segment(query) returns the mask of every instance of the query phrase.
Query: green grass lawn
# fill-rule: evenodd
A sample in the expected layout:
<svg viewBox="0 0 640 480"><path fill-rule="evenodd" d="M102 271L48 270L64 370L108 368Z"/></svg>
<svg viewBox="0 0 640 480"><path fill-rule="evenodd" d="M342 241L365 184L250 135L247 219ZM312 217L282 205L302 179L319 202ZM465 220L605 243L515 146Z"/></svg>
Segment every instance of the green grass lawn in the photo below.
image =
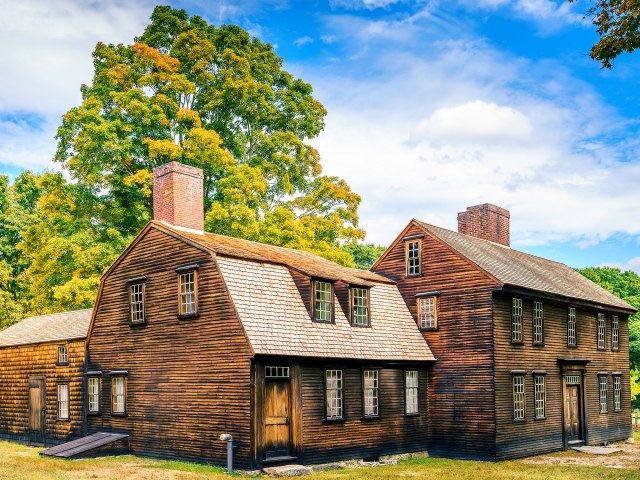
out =
<svg viewBox="0 0 640 480"><path fill-rule="evenodd" d="M222 468L184 462L152 460L128 455L116 457L73 461L39 457L39 449L6 442L0 442L0 480L11 480L123 479L130 480L144 479L165 480L230 479ZM396 478L415 479L420 478L442 480L494 480L562 480L609 479L640 480L640 457L637 469L630 468L620 469L615 468L528 464L522 461L511 461L494 463L425 458L405 461L397 465L336 470L316 473L305 478L311 479L385 479ZM560 459L575 452L553 454ZM636 433L636 441L640 441L640 434Z"/></svg>

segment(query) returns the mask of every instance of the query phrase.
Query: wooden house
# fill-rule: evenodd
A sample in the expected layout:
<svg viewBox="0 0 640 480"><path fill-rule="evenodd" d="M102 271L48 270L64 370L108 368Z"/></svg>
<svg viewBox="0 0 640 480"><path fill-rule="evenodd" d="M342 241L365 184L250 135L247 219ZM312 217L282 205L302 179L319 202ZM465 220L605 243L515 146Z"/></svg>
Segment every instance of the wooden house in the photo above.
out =
<svg viewBox="0 0 640 480"><path fill-rule="evenodd" d="M484 203L458 214L458 233L413 219L371 269L396 282L414 319L437 359L429 380L429 453L437 456L498 460L542 453L585 444L593 445L627 439L631 436L628 327L628 317L636 311L633 307L596 285L566 265L514 250L509 245L509 211Z"/></svg>
<svg viewBox="0 0 640 480"><path fill-rule="evenodd" d="M35 445L47 445L59 443L82 436L84 420L83 414L84 394L83 376L85 355L85 344L91 313L90 309L27 318L0 333L0 439L25 442Z"/></svg>
<svg viewBox="0 0 640 480"><path fill-rule="evenodd" d="M154 221L148 224L102 277L88 337L87 379L98 388L87 393L87 431L128 433L132 454L224 463L226 444L218 439L222 433L234 436L236 464L247 469L285 462L311 463L423 450L428 448L428 372L434 358L394 282L376 273L342 267L312 254L203 232L202 201L202 176L202 171L173 162L154 171Z"/></svg>

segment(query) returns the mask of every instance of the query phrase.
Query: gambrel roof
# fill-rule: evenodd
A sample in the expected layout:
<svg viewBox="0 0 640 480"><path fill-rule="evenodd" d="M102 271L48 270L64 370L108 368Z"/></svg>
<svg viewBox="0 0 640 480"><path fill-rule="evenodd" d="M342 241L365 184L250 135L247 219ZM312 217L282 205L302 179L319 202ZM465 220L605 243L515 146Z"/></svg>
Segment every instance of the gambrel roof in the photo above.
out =
<svg viewBox="0 0 640 480"><path fill-rule="evenodd" d="M415 223L432 235L446 244L481 269L493 277L504 286L517 287L606 306L613 307L635 312L635 308L593 282L565 264L528 254L497 243L463 234L416 220Z"/></svg>
<svg viewBox="0 0 640 480"><path fill-rule="evenodd" d="M311 253L207 233L201 234L184 231L161 222L153 221L152 226L212 251L253 351L258 355L290 355L308 357L394 361L434 361L434 357L394 282L383 276L370 272L341 266ZM312 277L344 282L351 285L370 287L370 305L371 327L352 327L334 294L335 323L313 322L293 277L291 269Z"/></svg>
<svg viewBox="0 0 640 480"><path fill-rule="evenodd" d="M72 311L28 317L0 332L0 347L14 346L59 341L86 339L93 309Z"/></svg>

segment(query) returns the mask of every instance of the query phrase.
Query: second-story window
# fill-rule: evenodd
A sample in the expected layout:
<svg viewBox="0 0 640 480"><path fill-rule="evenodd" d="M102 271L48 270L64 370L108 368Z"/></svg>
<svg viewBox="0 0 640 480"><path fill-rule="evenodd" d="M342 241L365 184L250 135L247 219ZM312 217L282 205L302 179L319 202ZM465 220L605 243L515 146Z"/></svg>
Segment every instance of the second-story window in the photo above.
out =
<svg viewBox="0 0 640 480"><path fill-rule="evenodd" d="M129 285L130 314L130 323L145 323L145 285L143 281L139 283L133 283Z"/></svg>
<svg viewBox="0 0 640 480"><path fill-rule="evenodd" d="M57 351L58 352L57 359L57 364L60 365L68 365L69 363L69 359L68 346L66 345L59 345Z"/></svg>
<svg viewBox="0 0 640 480"><path fill-rule="evenodd" d="M351 287L352 319L352 324L359 326L369 326L369 289L360 287Z"/></svg>
<svg viewBox="0 0 640 480"><path fill-rule="evenodd" d="M363 417L375 417L379 416L379 370L363 370Z"/></svg>
<svg viewBox="0 0 640 480"><path fill-rule="evenodd" d="M518 298L512 298L512 342L517 343L522 343L523 339L522 318L522 299Z"/></svg>
<svg viewBox="0 0 640 480"><path fill-rule="evenodd" d="M406 267L406 275L408 276L421 275L421 240L413 240L407 241L405 245Z"/></svg>
<svg viewBox="0 0 640 480"><path fill-rule="evenodd" d="M598 313L597 320L597 348L600 350L606 350L606 322L604 313Z"/></svg>
<svg viewBox="0 0 640 480"><path fill-rule="evenodd" d="M322 322L332 322L332 297L333 297L332 293L333 285L328 282L316 280L313 287L314 295L314 303L313 308L314 314L313 318L317 321Z"/></svg>
<svg viewBox="0 0 640 480"><path fill-rule="evenodd" d="M619 322L619 317L616 315L612 315L612 325L611 329L612 341L612 350L620 350L620 345Z"/></svg>
<svg viewBox="0 0 640 480"><path fill-rule="evenodd" d="M191 270L189 271L181 271L179 274L179 315L193 315L197 313L197 270Z"/></svg>
<svg viewBox="0 0 640 480"><path fill-rule="evenodd" d="M420 328L425 329L433 329L437 328L437 296L427 296L418 298Z"/></svg>
<svg viewBox="0 0 640 480"><path fill-rule="evenodd" d="M567 346L577 346L576 321L576 312L575 307L568 307L567 331Z"/></svg>
<svg viewBox="0 0 640 480"><path fill-rule="evenodd" d="M537 345L541 345L544 343L543 320L543 306L542 302L534 301L533 306L533 343Z"/></svg>

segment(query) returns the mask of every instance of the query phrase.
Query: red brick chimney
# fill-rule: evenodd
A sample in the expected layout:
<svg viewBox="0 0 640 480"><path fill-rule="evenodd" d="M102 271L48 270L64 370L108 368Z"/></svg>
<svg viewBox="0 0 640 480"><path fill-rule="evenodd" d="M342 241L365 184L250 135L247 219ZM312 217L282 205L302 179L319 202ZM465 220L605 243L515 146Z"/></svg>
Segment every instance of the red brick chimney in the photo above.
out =
<svg viewBox="0 0 640 480"><path fill-rule="evenodd" d="M487 240L504 245L510 246L510 214L508 210L499 207L491 204L486 203L484 204L468 207L465 212L458 213L458 231L461 233Z"/></svg>
<svg viewBox="0 0 640 480"><path fill-rule="evenodd" d="M154 220L162 221L179 228L200 232L204 232L204 208L203 169L185 165L174 161L155 168L153 172L153 198Z"/></svg>

